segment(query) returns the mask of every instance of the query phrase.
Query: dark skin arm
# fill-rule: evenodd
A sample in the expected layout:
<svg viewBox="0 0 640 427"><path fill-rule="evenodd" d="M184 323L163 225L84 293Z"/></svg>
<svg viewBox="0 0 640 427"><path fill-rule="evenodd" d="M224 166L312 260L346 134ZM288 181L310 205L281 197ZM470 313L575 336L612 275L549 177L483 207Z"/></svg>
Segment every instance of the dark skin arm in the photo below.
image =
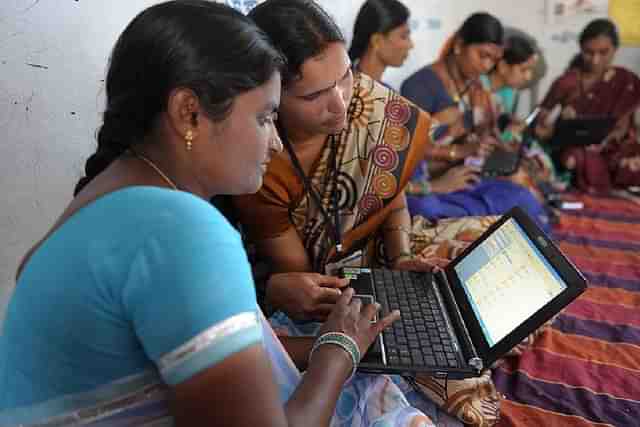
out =
<svg viewBox="0 0 640 427"><path fill-rule="evenodd" d="M176 426L261 426L274 427L297 426L327 426L335 410L335 406L343 385L351 371L353 365L347 353L336 345L322 345L314 353L309 366L299 385L283 408L267 356L260 343L230 356L216 365L175 386L172 391L171 410ZM378 308L374 305L369 305L363 309L359 300L351 301L354 292L350 290L342 295L321 331L341 331L353 338L363 355L378 334L400 316L395 312L375 323L371 323ZM251 410L247 410L246 396L251 396Z"/></svg>
<svg viewBox="0 0 640 427"><path fill-rule="evenodd" d="M544 141L548 141L553 134L554 130L554 126L552 123L548 123L548 119L550 112L547 108L541 108L534 130L536 137Z"/></svg>
<svg viewBox="0 0 640 427"><path fill-rule="evenodd" d="M266 298L271 307L285 312L290 317L297 320L309 320L324 321L341 295L341 289L348 285L348 280L314 273L303 273L293 272L291 273L280 273L271 276L266 287Z"/></svg>
<svg viewBox="0 0 640 427"><path fill-rule="evenodd" d="M283 346L299 370L304 371L307 367L309 354L315 341L315 337L294 337L282 336L278 337Z"/></svg>
<svg viewBox="0 0 640 427"><path fill-rule="evenodd" d="M315 425L320 426L327 426L335 409L335 405L343 384L350 372L351 363L343 350L335 346L323 345L314 356L314 362L303 378L301 383L283 409L278 397L278 392L267 356L260 345L255 345L226 359L217 365L175 387L171 407L177 426L265 426L274 427ZM247 411L246 396L251 396L251 410Z"/></svg>
<svg viewBox="0 0 640 427"><path fill-rule="evenodd" d="M410 237L409 232L411 225L411 219L408 211L405 193L403 191L395 198L391 204L390 211L382 226L385 249L388 260L394 260L406 255L407 256L411 255Z"/></svg>
<svg viewBox="0 0 640 427"><path fill-rule="evenodd" d="M425 259L415 256L411 249L411 218L406 203L406 197L403 191L392 203L392 208L391 212L383 224L382 229L384 237L385 248L387 252L387 258L391 263L391 268L400 270L421 271L431 271L434 266L432 263L427 263Z"/></svg>
<svg viewBox="0 0 640 427"><path fill-rule="evenodd" d="M278 273L271 276L266 287L266 297L269 304L274 308L283 311L292 318L298 320L311 320L324 321L341 294L340 290L348 285L348 281L312 272L311 264L306 251L299 236L293 227L282 235L278 237L261 241L256 246L259 255L269 261L272 268Z"/></svg>
<svg viewBox="0 0 640 427"><path fill-rule="evenodd" d="M278 273L295 271L298 272L312 272L312 265L301 239L294 227L290 227L287 231L278 237L263 240L256 243L256 248L261 257L268 259L274 272Z"/></svg>

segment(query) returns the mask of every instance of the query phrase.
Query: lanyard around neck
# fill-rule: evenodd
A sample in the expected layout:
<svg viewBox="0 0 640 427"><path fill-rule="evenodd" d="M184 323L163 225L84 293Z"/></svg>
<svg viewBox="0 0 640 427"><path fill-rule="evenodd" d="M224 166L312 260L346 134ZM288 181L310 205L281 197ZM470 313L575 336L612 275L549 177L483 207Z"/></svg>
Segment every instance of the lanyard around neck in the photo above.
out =
<svg viewBox="0 0 640 427"><path fill-rule="evenodd" d="M305 192L309 194L318 207L323 218L328 227L331 228L337 252L341 253L343 249L341 238L338 191L338 177L339 173L338 166L338 153L336 135L330 135L331 151L331 156L333 168L334 191L331 196L334 214L332 220L328 211L324 208L321 197L313 186L310 179L305 173L289 139L283 128L278 124L278 129L280 137L287 152L299 177L302 181Z"/></svg>

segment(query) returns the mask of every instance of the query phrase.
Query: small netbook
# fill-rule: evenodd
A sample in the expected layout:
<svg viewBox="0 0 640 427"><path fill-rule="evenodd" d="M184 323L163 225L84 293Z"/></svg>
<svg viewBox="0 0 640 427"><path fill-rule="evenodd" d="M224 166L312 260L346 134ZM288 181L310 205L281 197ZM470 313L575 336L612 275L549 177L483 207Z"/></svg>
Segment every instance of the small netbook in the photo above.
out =
<svg viewBox="0 0 640 427"><path fill-rule="evenodd" d="M436 273L396 271L382 269L344 268L342 274L350 279L357 296L366 303L380 302L382 317L396 308L401 311L401 318L381 334L363 358L359 368L363 372L392 373L411 375L421 372L427 372L442 378L461 378L477 376L581 294L586 288L586 280L550 239L522 209L516 207L503 216L444 269Z"/></svg>
<svg viewBox="0 0 640 427"><path fill-rule="evenodd" d="M572 146L581 146L596 145L602 143L611 131L615 125L615 119L608 117L586 117L588 118L566 119L561 119L556 123L552 140L552 145L553 149L557 149Z"/></svg>
<svg viewBox="0 0 640 427"><path fill-rule="evenodd" d="M533 124L540 110L537 106L529 115L525 120L526 127L523 132L523 137L517 152L500 147L495 148L487 158L483 165L482 174L487 177L508 176L512 175L517 172L521 161L526 151L530 146L533 139Z"/></svg>

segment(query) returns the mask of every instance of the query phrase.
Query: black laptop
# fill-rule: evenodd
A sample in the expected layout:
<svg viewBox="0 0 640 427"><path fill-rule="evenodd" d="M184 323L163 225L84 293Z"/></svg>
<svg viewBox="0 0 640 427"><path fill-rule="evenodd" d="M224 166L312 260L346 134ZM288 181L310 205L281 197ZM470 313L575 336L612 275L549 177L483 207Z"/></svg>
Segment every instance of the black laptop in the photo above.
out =
<svg viewBox="0 0 640 427"><path fill-rule="evenodd" d="M496 147L487 158L483 164L482 175L487 177L508 176L512 175L517 172L522 158L525 154L525 152L530 146L533 139L533 124L539 112L539 108L535 108L525 120L526 127L523 133L522 141L517 151L514 151L499 147Z"/></svg>
<svg viewBox="0 0 640 427"><path fill-rule="evenodd" d="M377 341L364 356L359 367L360 371L411 375L421 372L428 372L440 378L462 378L476 376L560 311L586 289L586 282L582 275L530 218L517 206L506 214L443 270L435 274L378 269L344 268L343 275L350 278L357 295L366 302L380 302L382 316L397 308L401 311L401 318L379 336Z"/></svg>
<svg viewBox="0 0 640 427"><path fill-rule="evenodd" d="M587 117L589 118L569 119L561 119L556 123L554 133L552 139L552 145L553 149L563 148L571 146L581 146L596 145L602 143L614 127L615 123L615 119L608 117Z"/></svg>

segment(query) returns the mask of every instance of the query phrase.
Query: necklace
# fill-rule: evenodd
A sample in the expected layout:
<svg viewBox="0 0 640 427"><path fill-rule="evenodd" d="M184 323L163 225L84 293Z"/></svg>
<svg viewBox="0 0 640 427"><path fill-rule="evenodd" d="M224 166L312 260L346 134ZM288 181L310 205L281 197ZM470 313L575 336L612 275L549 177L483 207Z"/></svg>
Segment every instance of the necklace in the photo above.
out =
<svg viewBox="0 0 640 427"><path fill-rule="evenodd" d="M155 163L145 156L131 149L128 150L137 158L143 161L163 178L166 183L174 190L179 190L176 184L164 173L162 171L159 167L155 165Z"/></svg>
<svg viewBox="0 0 640 427"><path fill-rule="evenodd" d="M599 83L603 81L607 82L606 77L608 71L606 71L601 75L594 78L589 79L590 83L588 84L584 81L587 80L584 71L578 71L578 82L579 96L582 97L586 95L590 99L594 96L591 90Z"/></svg>
<svg viewBox="0 0 640 427"><path fill-rule="evenodd" d="M462 102L466 104L464 97L467 92L472 84L472 79L465 82L464 86L460 89L458 82L453 71L452 66L450 63L451 60L449 58L445 58L445 64L446 70L449 77L453 84L455 92L453 98L455 102ZM461 74L458 70L458 74L461 75Z"/></svg>
<svg viewBox="0 0 640 427"><path fill-rule="evenodd" d="M473 112L474 108L473 99L469 94L468 98L469 102L468 104L465 96L471 87L473 80L468 80L465 84L461 91L453 72L449 57L444 60L447 73L454 86L455 94L452 98L457 105L459 110L463 114L463 118L469 111L471 114L471 131L474 132L475 124L473 118ZM458 68L458 74L461 75L461 74Z"/></svg>

